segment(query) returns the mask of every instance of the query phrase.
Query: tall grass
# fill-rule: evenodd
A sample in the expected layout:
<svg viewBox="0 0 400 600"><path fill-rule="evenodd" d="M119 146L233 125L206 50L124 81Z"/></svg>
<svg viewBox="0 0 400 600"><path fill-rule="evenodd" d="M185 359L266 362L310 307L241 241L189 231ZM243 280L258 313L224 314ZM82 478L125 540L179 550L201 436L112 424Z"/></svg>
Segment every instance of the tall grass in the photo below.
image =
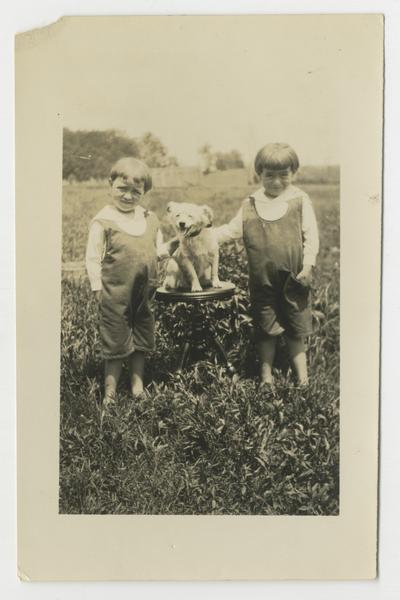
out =
<svg viewBox="0 0 400 600"><path fill-rule="evenodd" d="M147 361L146 378L148 397L140 402L133 402L128 393L127 373L123 373L116 406L101 422L102 373L97 326L98 312L86 278L75 275L64 275L62 291L60 466L60 512L80 514L197 514L338 515L339 505L339 268L338 188L333 186L303 186L313 198L321 233L321 248L315 284L313 307L316 332L309 340L310 387L305 391L298 390L286 370L287 363L284 342L279 347L276 377L277 387L275 396L257 388L257 368L248 315L246 260L242 247L229 243L221 249L221 279L234 281L238 288L238 300L233 321L230 302L208 307L240 376L237 382L228 377L209 349L203 349L183 374L174 375L180 340L191 317L184 305L168 306L156 302L157 332L157 349ZM64 261L83 261L89 220L107 200L102 189L67 186L64 200ZM165 203L172 199L206 202L213 207L217 225L231 217L248 190L199 190L161 190L153 192L150 204L162 217Z"/></svg>

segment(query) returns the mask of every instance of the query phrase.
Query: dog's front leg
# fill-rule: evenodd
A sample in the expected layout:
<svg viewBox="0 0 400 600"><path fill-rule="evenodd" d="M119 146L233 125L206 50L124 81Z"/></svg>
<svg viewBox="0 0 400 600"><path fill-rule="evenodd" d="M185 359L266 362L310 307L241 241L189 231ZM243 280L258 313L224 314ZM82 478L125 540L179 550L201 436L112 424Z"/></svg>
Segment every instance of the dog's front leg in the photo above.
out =
<svg viewBox="0 0 400 600"><path fill-rule="evenodd" d="M164 289L176 289L178 286L179 271L179 267L177 263L174 258L170 258L168 262L166 270L166 274L163 285Z"/></svg>
<svg viewBox="0 0 400 600"><path fill-rule="evenodd" d="M216 288L218 288L222 287L218 274L219 266L219 253L218 249L217 249L213 256L211 268L211 274L212 286Z"/></svg>
<svg viewBox="0 0 400 600"><path fill-rule="evenodd" d="M190 283L191 291L194 292L198 291L202 291L202 287L199 281L198 276L194 267L190 259L184 256L180 256L179 259L177 257L176 259L182 271Z"/></svg>

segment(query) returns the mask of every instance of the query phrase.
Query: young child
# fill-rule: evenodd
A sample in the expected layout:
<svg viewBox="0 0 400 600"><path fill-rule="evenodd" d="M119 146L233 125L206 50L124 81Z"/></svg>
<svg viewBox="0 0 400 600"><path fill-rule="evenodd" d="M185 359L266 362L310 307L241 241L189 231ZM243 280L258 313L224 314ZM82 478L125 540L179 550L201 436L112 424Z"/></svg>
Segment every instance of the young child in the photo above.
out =
<svg viewBox="0 0 400 600"><path fill-rule="evenodd" d="M284 332L294 372L300 385L305 386L309 382L305 349L305 337L312 333L312 321L309 291L312 279L312 272L319 246L318 231L314 213L309 196L292 183L299 166L299 160L294 150L288 144L274 143L264 146L257 154L255 160L255 170L263 186L248 197L230 223L216 229L219 242L242 238L248 256L250 300L260 365L260 382L268 387L273 385L272 367L275 355L277 336Z"/></svg>
<svg viewBox="0 0 400 600"><path fill-rule="evenodd" d="M139 205L144 196L152 187L151 175L146 165L137 159L129 157L120 159L112 168L109 179L111 203L103 208L91 221L86 254L86 265L91 287L100 305L100 334L105 362L105 393L103 403L105 407L115 401L116 390L124 359L128 359L132 394L135 398L143 392L143 380L145 353L152 351L154 347L154 318L150 303L157 286L157 256L167 255L167 245L162 244L162 237L156 215Z"/></svg>

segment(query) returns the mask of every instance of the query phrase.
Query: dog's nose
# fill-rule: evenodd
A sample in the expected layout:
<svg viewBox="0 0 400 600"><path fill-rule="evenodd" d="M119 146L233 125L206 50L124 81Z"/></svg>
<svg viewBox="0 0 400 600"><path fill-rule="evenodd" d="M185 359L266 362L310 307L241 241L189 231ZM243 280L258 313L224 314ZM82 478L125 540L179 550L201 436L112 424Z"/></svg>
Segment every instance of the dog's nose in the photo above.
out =
<svg viewBox="0 0 400 600"><path fill-rule="evenodd" d="M178 225L180 229L184 229L186 226L185 222L180 221L178 224Z"/></svg>

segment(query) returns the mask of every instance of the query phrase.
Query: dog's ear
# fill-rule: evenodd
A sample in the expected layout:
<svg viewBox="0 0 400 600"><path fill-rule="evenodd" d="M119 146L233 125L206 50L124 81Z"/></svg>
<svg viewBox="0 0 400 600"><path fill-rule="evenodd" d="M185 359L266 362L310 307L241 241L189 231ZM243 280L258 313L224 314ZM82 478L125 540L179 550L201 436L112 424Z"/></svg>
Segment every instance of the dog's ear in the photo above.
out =
<svg viewBox="0 0 400 600"><path fill-rule="evenodd" d="M171 213L172 210L171 203L170 201L167 205L166 210L167 213Z"/></svg>
<svg viewBox="0 0 400 600"><path fill-rule="evenodd" d="M213 212L211 208L207 205L203 205L203 211L205 226L207 227L211 227L213 222Z"/></svg>

